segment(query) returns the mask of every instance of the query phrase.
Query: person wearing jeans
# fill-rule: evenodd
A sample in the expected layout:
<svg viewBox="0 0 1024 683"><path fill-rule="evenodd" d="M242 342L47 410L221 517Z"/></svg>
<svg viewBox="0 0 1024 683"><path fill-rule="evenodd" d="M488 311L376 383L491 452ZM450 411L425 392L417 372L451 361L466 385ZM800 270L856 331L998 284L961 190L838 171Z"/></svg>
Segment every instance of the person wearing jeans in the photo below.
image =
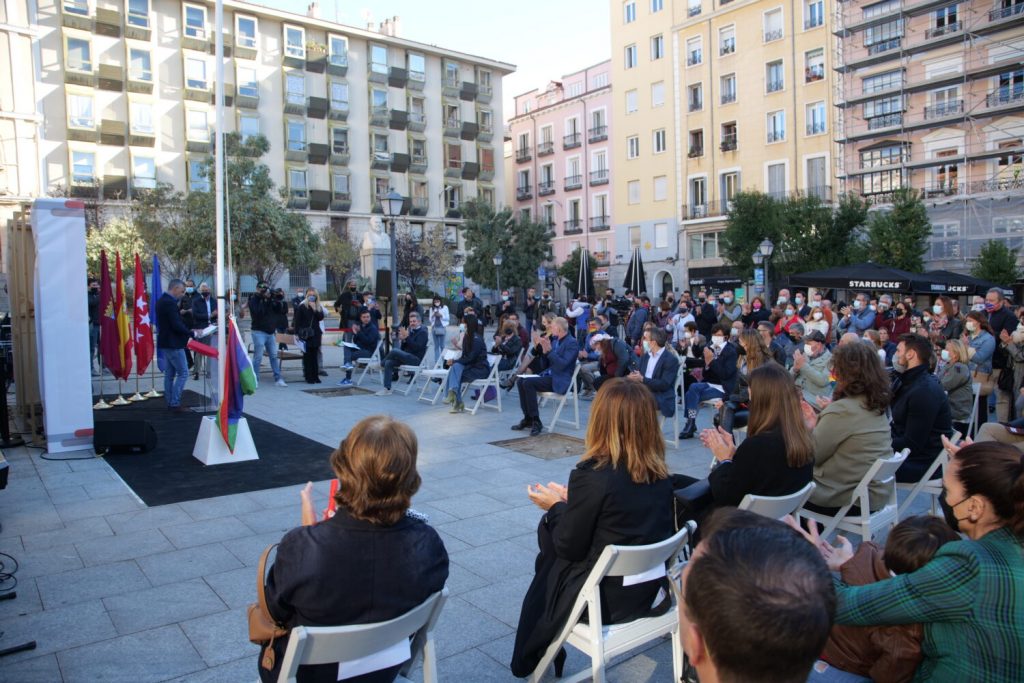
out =
<svg viewBox="0 0 1024 683"><path fill-rule="evenodd" d="M280 317L287 307L282 293L271 293L267 282L259 282L255 293L249 297L248 306L252 319L251 335L253 344L253 362L254 371L258 377L264 352L268 354L275 382L279 386L286 386L281 374L276 337L276 331Z"/></svg>
<svg viewBox="0 0 1024 683"><path fill-rule="evenodd" d="M703 350L705 365L703 372L704 381L691 384L684 396L687 421L678 438L685 439L693 438L696 434L696 417L702 402L716 398L725 398L733 392L736 384L738 352L735 345L728 341L730 327L719 322L712 329L711 343Z"/></svg>
<svg viewBox="0 0 1024 683"><path fill-rule="evenodd" d="M380 331L372 321L370 310L364 310L360 315L360 323L352 325L353 335L353 342L359 346L357 350L349 347L344 347L344 364L342 368L346 373L346 377L339 382L338 386L352 386L351 378L353 369L353 361L358 359L371 357L376 349L380 338Z"/></svg>
<svg viewBox="0 0 1024 683"><path fill-rule="evenodd" d="M185 348L193 334L183 321L179 308L180 302L185 292L185 283L179 279L171 279L167 289L157 301L156 312L158 329L157 352L164 355L165 365L164 389L167 408L173 412L188 412L188 409L180 405L182 393L188 378L188 367Z"/></svg>
<svg viewBox="0 0 1024 683"><path fill-rule="evenodd" d="M409 328L399 328L399 337L398 346L402 348L394 348L381 361L384 389L378 392L377 395L390 395L393 379L397 374L397 368L402 365L419 366L422 362L425 355L428 343L428 337L426 331L421 324L420 314L412 310L408 316Z"/></svg>
<svg viewBox="0 0 1024 683"><path fill-rule="evenodd" d="M428 317L427 323L430 327L434 343L434 361L436 364L444 349L447 333L447 327L450 323L450 315L448 307L443 304L440 297L434 297L431 307L427 313Z"/></svg>
<svg viewBox="0 0 1024 683"><path fill-rule="evenodd" d="M164 391L168 408L176 412L185 412L187 409L180 406L181 397L188 379L189 371L184 348L178 349L160 349L165 361L164 382Z"/></svg>

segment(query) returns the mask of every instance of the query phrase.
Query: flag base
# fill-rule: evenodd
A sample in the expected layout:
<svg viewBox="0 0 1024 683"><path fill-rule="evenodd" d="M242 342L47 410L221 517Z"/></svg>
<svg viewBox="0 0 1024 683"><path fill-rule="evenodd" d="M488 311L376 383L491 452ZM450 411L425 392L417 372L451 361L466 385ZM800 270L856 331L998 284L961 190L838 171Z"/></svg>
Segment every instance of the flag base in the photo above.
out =
<svg viewBox="0 0 1024 683"><path fill-rule="evenodd" d="M214 465L232 463L258 459L259 457L245 417L238 419L234 453L230 452L222 436L216 416L203 416L192 455L205 465Z"/></svg>
<svg viewBox="0 0 1024 683"><path fill-rule="evenodd" d="M113 401L112 401L110 405L115 406L120 406L127 405L130 403L119 394L118 397Z"/></svg>
<svg viewBox="0 0 1024 683"><path fill-rule="evenodd" d="M137 392L126 400L130 402L136 402L143 401L147 400L147 397Z"/></svg>
<svg viewBox="0 0 1024 683"><path fill-rule="evenodd" d="M112 406L108 403L101 397L100 399L93 407L94 410L101 410L110 409Z"/></svg>
<svg viewBox="0 0 1024 683"><path fill-rule="evenodd" d="M163 396L163 393L158 391L155 388L142 395L146 398L158 398Z"/></svg>

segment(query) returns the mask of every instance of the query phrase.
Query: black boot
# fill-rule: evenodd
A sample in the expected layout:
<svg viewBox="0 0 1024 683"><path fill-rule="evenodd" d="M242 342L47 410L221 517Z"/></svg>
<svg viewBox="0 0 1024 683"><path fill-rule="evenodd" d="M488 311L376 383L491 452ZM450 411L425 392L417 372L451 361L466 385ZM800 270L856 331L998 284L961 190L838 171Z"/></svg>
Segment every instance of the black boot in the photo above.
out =
<svg viewBox="0 0 1024 683"><path fill-rule="evenodd" d="M688 439L693 438L696 434L696 422L695 418L688 418L683 430L678 435L680 439Z"/></svg>
<svg viewBox="0 0 1024 683"><path fill-rule="evenodd" d="M531 436L536 436L540 434L543 430L543 426L539 418L536 418L532 421L532 425L530 433Z"/></svg>
<svg viewBox="0 0 1024 683"><path fill-rule="evenodd" d="M511 429L517 431L521 431L531 427L532 423L532 418L524 417L520 422L512 426Z"/></svg>

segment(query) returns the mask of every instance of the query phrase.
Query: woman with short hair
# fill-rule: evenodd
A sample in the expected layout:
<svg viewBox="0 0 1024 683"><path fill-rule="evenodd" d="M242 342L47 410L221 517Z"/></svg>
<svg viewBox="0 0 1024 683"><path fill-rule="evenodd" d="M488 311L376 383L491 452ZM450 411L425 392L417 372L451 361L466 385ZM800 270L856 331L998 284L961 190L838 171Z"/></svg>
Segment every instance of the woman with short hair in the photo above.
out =
<svg viewBox="0 0 1024 683"><path fill-rule="evenodd" d="M297 338L304 343L302 362L303 372L306 383L310 384L321 383L318 364L318 352L321 346L323 332L320 324L324 317L324 310L319 300L319 294L316 288L310 287L306 290L305 300L294 308L293 326Z"/></svg>
<svg viewBox="0 0 1024 683"><path fill-rule="evenodd" d="M946 342L941 352L941 357L944 363L938 374L939 381L948 396L953 427L963 435L967 434L967 426L970 421L970 414L973 407L973 393L971 373L967 364L969 357L968 348L959 339L953 339Z"/></svg>

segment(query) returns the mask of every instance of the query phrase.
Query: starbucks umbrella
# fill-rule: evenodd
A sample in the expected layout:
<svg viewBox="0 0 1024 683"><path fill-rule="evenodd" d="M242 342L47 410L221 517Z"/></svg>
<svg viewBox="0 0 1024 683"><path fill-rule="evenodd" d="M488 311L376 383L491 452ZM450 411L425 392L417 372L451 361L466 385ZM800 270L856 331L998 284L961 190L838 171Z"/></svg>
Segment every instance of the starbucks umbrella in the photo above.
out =
<svg viewBox="0 0 1024 683"><path fill-rule="evenodd" d="M589 261L590 257L588 248L580 250L580 266L575 289L577 298L587 297L592 300L594 296L595 292L593 281L593 275Z"/></svg>
<svg viewBox="0 0 1024 683"><path fill-rule="evenodd" d="M646 276L644 270L643 262L640 255L640 247L634 249L632 257L628 266L626 275L623 286L628 289L633 290L636 296L646 292Z"/></svg>

